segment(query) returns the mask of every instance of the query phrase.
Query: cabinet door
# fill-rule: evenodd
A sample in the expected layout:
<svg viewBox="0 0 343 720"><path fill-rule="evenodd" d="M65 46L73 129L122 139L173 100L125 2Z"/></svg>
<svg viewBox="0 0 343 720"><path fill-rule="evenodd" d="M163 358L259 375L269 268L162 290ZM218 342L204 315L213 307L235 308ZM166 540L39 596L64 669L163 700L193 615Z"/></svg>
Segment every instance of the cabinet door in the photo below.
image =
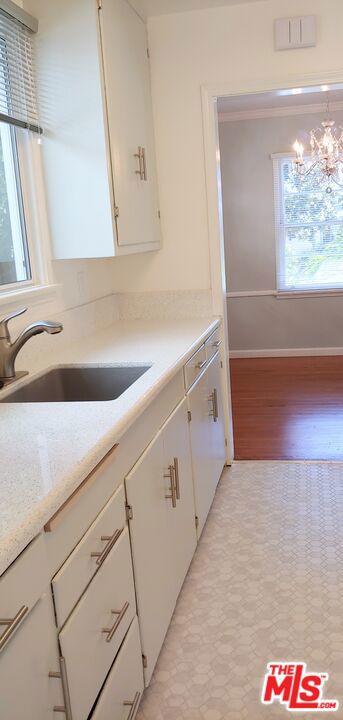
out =
<svg viewBox="0 0 343 720"><path fill-rule="evenodd" d="M193 556L196 546L195 512L192 473L191 453L188 429L187 402L185 398L172 415L166 424L163 431L164 457L164 464L166 472L170 472L170 466L174 475L174 482L178 489L177 493L176 506L170 514L170 534L172 545L172 562L175 569L173 576L175 583L173 595L176 600Z"/></svg>
<svg viewBox="0 0 343 720"><path fill-rule="evenodd" d="M137 618L135 618L132 623L102 691L99 700L91 717L94 720L125 720L130 717L131 720L135 717L143 689L143 674L141 648Z"/></svg>
<svg viewBox="0 0 343 720"><path fill-rule="evenodd" d="M117 242L122 251L134 252L155 249L160 245L160 229L151 98L149 61L147 50L147 34L145 24L126 0L102 0L99 14L104 73L105 99L107 108L109 141L114 189L115 203L119 210L117 221ZM136 157L139 146L144 152L144 159Z"/></svg>
<svg viewBox="0 0 343 720"><path fill-rule="evenodd" d="M211 406L210 391L208 375L207 369L192 387L188 395L189 408L191 412L190 434L191 440L193 475L196 514L198 519L198 536L200 536L210 508L214 495L215 484L212 475L211 457L212 453L210 446L212 437L211 430Z"/></svg>
<svg viewBox="0 0 343 720"><path fill-rule="evenodd" d="M169 481L164 476L164 457L163 436L161 431L145 452L126 479L127 502L132 508L133 517L130 521L130 529L139 620L143 653L147 658L148 666L145 670L145 681L149 681L174 609L175 599L175 567L172 554L171 515L174 511L170 500L165 497L169 494Z"/></svg>
<svg viewBox="0 0 343 720"><path fill-rule="evenodd" d="M202 375L189 392L188 397L189 408L191 412L191 418L190 428L192 455L194 490L196 511L198 519L198 536L200 536L213 500L216 487L225 463L225 443L223 410L221 386L221 370L219 352L211 361Z"/></svg>
<svg viewBox="0 0 343 720"><path fill-rule="evenodd" d="M130 525L139 617L141 632L143 653L146 657L145 682L149 682L185 576L195 548L196 543L192 489L191 466L186 404L184 400L175 411L132 471L126 479L127 499L132 508L133 516ZM179 480L179 500L176 496L175 487L175 462L178 466ZM170 498L172 481L174 485L174 498Z"/></svg>
<svg viewBox="0 0 343 720"><path fill-rule="evenodd" d="M57 716L53 711L54 705L63 706L63 698L61 688L61 681L57 678L49 678L49 672L59 672L57 637L52 607L52 601L50 595L45 595L38 601L0 653L0 717L4 720L54 720Z"/></svg>
<svg viewBox="0 0 343 720"><path fill-rule="evenodd" d="M220 356L218 352L208 367L208 382L212 406L211 410L212 414L210 420L210 436L209 451L211 455L211 471L215 489L222 472L225 462L226 453L225 452L225 437L224 422L223 403L221 387L221 371Z"/></svg>

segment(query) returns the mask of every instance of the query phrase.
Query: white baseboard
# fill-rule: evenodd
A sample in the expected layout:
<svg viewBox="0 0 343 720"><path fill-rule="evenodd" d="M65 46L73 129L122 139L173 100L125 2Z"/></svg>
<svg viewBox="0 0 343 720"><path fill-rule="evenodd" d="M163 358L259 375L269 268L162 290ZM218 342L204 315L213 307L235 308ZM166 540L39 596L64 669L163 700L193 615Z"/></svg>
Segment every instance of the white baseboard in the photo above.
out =
<svg viewBox="0 0 343 720"><path fill-rule="evenodd" d="M343 347L327 347L325 348L296 348L274 349L244 350L230 351L229 355L231 359L238 358L248 358L271 357L285 357L308 356L338 356L343 355Z"/></svg>

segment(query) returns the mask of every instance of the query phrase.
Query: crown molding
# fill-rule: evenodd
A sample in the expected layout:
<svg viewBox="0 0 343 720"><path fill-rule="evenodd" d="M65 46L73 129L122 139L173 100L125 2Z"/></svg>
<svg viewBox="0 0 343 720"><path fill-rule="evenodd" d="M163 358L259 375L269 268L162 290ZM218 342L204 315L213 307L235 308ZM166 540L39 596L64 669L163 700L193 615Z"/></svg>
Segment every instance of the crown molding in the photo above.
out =
<svg viewBox="0 0 343 720"><path fill-rule="evenodd" d="M272 117L280 117L298 115L321 113L325 113L327 108L327 103L320 103L316 104L282 107L257 109L255 110L245 110L233 112L218 112L218 119L219 123L232 122L247 120L262 119ZM343 101L339 101L334 103L330 103L330 111L338 111L343 110Z"/></svg>

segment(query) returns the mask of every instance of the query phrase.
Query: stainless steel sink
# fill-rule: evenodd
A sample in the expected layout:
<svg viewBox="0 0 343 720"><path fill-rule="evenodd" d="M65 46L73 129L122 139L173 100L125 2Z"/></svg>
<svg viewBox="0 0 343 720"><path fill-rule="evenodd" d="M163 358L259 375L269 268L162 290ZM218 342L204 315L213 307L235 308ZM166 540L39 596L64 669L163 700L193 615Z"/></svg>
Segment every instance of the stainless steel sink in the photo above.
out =
<svg viewBox="0 0 343 720"><path fill-rule="evenodd" d="M128 366L96 366L70 366L53 368L42 375L4 397L0 402L5 403L71 402L94 401L107 401L116 399L150 368L150 365Z"/></svg>

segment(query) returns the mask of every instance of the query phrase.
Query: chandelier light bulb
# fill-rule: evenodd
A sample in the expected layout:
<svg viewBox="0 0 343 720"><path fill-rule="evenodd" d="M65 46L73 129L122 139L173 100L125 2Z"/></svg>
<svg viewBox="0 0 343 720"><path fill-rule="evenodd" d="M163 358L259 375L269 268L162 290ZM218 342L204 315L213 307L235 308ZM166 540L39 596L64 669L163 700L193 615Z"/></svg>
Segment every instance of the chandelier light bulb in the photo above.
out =
<svg viewBox="0 0 343 720"><path fill-rule="evenodd" d="M296 153L296 161L297 163L301 163L303 162L304 146L296 140L293 146L293 148Z"/></svg>

